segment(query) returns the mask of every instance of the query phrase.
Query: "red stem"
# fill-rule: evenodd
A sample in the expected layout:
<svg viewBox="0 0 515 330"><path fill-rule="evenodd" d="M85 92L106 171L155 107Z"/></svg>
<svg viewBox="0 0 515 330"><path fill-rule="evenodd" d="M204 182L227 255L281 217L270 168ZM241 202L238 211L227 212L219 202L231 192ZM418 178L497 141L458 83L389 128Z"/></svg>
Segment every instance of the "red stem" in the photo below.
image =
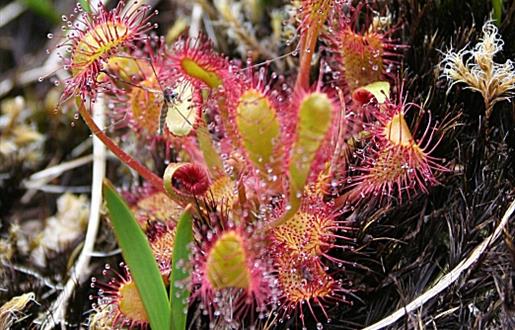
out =
<svg viewBox="0 0 515 330"><path fill-rule="evenodd" d="M158 176L131 156L125 152L98 127L87 110L81 99L79 102L79 112L86 124L94 135L102 141L110 151L114 153L122 162L134 170L157 189L164 192L163 180Z"/></svg>
<svg viewBox="0 0 515 330"><path fill-rule="evenodd" d="M295 91L301 89L305 90L309 89L311 65L312 57L316 43L318 35L318 30L317 33L309 33L313 31L308 30L305 40L301 40L301 46L300 55L301 53L300 67L295 87ZM306 44L308 45L306 48ZM309 49L309 51L306 50Z"/></svg>
<svg viewBox="0 0 515 330"><path fill-rule="evenodd" d="M309 88L310 80L311 63L313 55L317 43L320 30L328 16L331 0L321 0L319 4L314 5L309 15L313 15L310 19L306 19L309 24L309 28L302 34L300 42L300 67L295 86L295 91L306 90Z"/></svg>

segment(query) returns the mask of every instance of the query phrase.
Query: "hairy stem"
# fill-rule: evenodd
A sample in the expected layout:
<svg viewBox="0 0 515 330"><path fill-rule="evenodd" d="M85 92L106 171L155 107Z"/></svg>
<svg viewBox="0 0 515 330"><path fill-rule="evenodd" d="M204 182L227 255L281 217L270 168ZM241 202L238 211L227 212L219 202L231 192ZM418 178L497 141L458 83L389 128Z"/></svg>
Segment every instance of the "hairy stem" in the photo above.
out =
<svg viewBox="0 0 515 330"><path fill-rule="evenodd" d="M300 67L295 87L296 90L308 89L310 81L309 79L312 59L320 31L326 20L329 13L329 10L332 0L323 0L314 2L308 14L309 16L304 23L309 27L302 32L300 43Z"/></svg>
<svg viewBox="0 0 515 330"><path fill-rule="evenodd" d="M94 135L105 144L106 147L112 152L125 164L134 170L157 189L164 192L163 184L163 180L138 161L124 151L97 126L90 114L87 110L82 100L78 101L79 108L79 112L86 124Z"/></svg>
<svg viewBox="0 0 515 330"><path fill-rule="evenodd" d="M309 30L305 39L306 40L301 40L300 51L301 56L300 59L300 67L296 82L295 88L296 90L303 89L305 90L309 88L311 63L312 59L313 49L316 44L318 33L311 34Z"/></svg>

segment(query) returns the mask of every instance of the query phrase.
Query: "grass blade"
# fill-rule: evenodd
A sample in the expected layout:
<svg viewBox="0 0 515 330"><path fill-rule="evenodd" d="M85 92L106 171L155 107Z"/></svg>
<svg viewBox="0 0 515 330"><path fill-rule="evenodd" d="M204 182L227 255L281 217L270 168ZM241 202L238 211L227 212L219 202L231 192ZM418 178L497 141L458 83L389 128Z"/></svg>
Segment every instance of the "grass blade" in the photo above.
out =
<svg viewBox="0 0 515 330"><path fill-rule="evenodd" d="M87 0L79 0L79 2L84 10L86 12L90 13L92 12L90 6L89 1Z"/></svg>
<svg viewBox="0 0 515 330"><path fill-rule="evenodd" d="M187 314L188 302L190 291L186 282L191 274L191 269L188 265L190 258L190 244L193 238L192 227L192 217L188 207L179 220L177 227L172 259L172 270L170 276L170 291L171 313L171 330L181 330L186 329Z"/></svg>
<svg viewBox="0 0 515 330"><path fill-rule="evenodd" d="M137 287L151 326L152 330L166 330L170 329L170 306L168 300L167 292L156 262L152 253L145 235L137 223L129 208L109 181L104 180L104 196L118 243L121 249L124 259L128 266Z"/></svg>
<svg viewBox="0 0 515 330"><path fill-rule="evenodd" d="M496 26L500 26L501 22L503 5L503 0L492 0L493 15L492 17L495 22Z"/></svg>
<svg viewBox="0 0 515 330"><path fill-rule="evenodd" d="M51 1L47 0L23 0L23 2L29 9L33 11L38 15L42 17L55 24L59 22L59 17L57 13L59 12L54 6Z"/></svg>

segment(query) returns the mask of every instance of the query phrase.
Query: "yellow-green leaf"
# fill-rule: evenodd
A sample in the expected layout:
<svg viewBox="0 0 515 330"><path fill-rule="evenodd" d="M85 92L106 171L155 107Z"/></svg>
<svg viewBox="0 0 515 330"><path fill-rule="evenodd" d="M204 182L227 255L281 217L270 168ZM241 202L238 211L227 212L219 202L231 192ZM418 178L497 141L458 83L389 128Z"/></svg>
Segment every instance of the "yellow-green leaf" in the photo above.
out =
<svg viewBox="0 0 515 330"><path fill-rule="evenodd" d="M216 88L222 84L222 80L216 72L211 71L207 70L201 66L193 60L188 58L186 58L181 61L181 66L186 73L190 76L194 78L198 79L202 81L211 88Z"/></svg>
<svg viewBox="0 0 515 330"><path fill-rule="evenodd" d="M210 284L216 291L225 288L237 288L248 289L250 284L250 274L247 265L246 252L244 247L244 243L240 235L234 231L229 231L220 236L209 252L206 265L206 275Z"/></svg>
<svg viewBox="0 0 515 330"><path fill-rule="evenodd" d="M377 81L362 87L360 87L353 93L355 93L361 90L367 91L375 97L378 103L384 103L386 100L390 95L390 86L389 82L385 81Z"/></svg>
<svg viewBox="0 0 515 330"><path fill-rule="evenodd" d="M248 90L240 98L237 108L236 121L239 134L241 136L244 148L251 161L260 172L265 180L271 181L270 178L277 177L280 173L277 151L280 143L280 124L277 118L275 110L267 98L258 91L254 90Z"/></svg>
<svg viewBox="0 0 515 330"><path fill-rule="evenodd" d="M300 103L298 127L297 130L297 138L294 145L289 169L290 179L290 187L289 210L283 218L283 222L294 215L300 206L300 199L310 173L311 168L317 152L326 137L331 125L333 106L331 101L325 93L316 92L306 95Z"/></svg>

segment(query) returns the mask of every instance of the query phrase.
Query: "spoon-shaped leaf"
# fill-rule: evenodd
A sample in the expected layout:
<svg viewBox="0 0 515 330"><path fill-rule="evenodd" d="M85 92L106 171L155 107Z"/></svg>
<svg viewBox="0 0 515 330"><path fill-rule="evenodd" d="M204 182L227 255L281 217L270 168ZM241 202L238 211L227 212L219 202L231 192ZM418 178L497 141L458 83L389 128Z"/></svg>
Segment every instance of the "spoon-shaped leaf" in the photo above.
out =
<svg viewBox="0 0 515 330"><path fill-rule="evenodd" d="M268 98L259 91L252 89L247 91L240 97L236 112L236 125L244 148L250 160L259 171L260 175L267 181L269 185L275 184L280 186L280 180L275 179L282 174L281 161L284 157L282 154L281 145L280 124L276 114L276 110L272 105Z"/></svg>
<svg viewBox="0 0 515 330"><path fill-rule="evenodd" d="M293 217L300 207L301 200L316 154L330 130L333 110L333 106L329 98L325 93L313 92L304 97L299 106L299 116L297 132L297 139L293 147L291 160L289 169L290 177L290 187L289 210L285 213L280 221L275 224L278 225Z"/></svg>

